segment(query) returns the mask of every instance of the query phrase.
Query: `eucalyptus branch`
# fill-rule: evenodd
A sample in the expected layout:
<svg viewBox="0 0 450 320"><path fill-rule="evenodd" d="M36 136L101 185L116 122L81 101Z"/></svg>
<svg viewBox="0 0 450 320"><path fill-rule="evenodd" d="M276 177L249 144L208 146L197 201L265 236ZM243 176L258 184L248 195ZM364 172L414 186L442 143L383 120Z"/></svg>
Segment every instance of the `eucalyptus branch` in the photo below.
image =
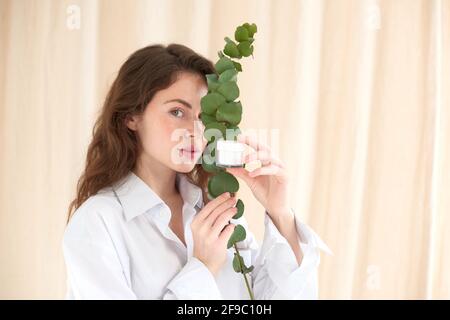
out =
<svg viewBox="0 0 450 320"><path fill-rule="evenodd" d="M252 289L249 284L246 274L250 272L242 272L247 289L251 300L255 300L254 297L254 295ZM234 244L235 251L236 253L234 254L238 256L237 261L239 261L239 269L242 270L245 268L246 268L244 263L242 263L243 259L240 255L239 251L236 244ZM250 268L253 269L253 266Z"/></svg>
<svg viewBox="0 0 450 320"><path fill-rule="evenodd" d="M242 64L232 59L239 59L246 57L253 56L253 49L254 36L257 31L256 24L245 23L236 28L234 35L235 42L228 37L223 38L226 43L223 51L218 52L219 59L215 64L215 73L206 75L208 86L208 94L201 99L201 119L205 127L205 137L208 142L205 152L210 152L212 159L206 162L205 153L202 157L202 166L204 170L213 174L208 180L208 198L213 199L225 192L236 193L239 188L239 182L233 175L225 171L224 167L217 164L215 160L215 153L218 140L236 140L236 136L242 131L238 127L242 117L242 105L240 101L234 101L241 95L237 82L237 74L242 71ZM241 225L237 224L228 242L228 248L234 246L235 252L233 262L233 268L237 273L242 273L251 299L255 300L246 275L253 270L253 266L247 267L235 243L245 240L246 236L245 228ZM236 204L238 210L233 219L239 219L244 213L244 204L240 198Z"/></svg>

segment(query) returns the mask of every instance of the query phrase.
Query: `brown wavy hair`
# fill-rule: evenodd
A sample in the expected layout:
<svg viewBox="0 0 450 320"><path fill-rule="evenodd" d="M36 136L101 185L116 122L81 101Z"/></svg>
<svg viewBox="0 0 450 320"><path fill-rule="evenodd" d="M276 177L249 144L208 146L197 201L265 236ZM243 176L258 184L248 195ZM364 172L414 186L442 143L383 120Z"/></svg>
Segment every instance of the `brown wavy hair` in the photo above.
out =
<svg viewBox="0 0 450 320"><path fill-rule="evenodd" d="M181 72L190 72L201 75L206 83L206 74L216 73L214 63L185 46L178 44L170 44L166 46L156 44L139 49L130 56L121 67L107 95L102 108L93 128L92 139L87 151L85 167L77 183L76 196L69 206L67 224L73 214L90 196L94 195L104 188L111 186L126 176L135 166L139 152L139 147L137 134L126 126L125 119L130 116L142 114L157 91L165 89L175 82L177 75ZM196 164L193 170L186 174L188 180L202 188L204 201L208 202L206 185L210 174L204 170L200 164Z"/></svg>

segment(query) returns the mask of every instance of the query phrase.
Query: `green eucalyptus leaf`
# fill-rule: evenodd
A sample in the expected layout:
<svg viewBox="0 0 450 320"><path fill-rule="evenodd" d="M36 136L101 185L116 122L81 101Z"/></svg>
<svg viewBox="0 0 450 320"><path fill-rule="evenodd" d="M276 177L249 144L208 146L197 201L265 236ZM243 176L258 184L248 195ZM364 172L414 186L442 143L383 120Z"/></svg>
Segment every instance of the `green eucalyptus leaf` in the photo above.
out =
<svg viewBox="0 0 450 320"><path fill-rule="evenodd" d="M249 36L252 37L253 37L256 32L257 34L257 26L254 22L252 25L251 23L249 30L248 28L249 32Z"/></svg>
<svg viewBox="0 0 450 320"><path fill-rule="evenodd" d="M239 97L239 89L235 81L230 81L228 82L223 83L218 87L217 92L220 93L224 98L225 96L226 101L230 102L234 100Z"/></svg>
<svg viewBox="0 0 450 320"><path fill-rule="evenodd" d="M229 58L225 56L224 56L219 59L219 60L215 65L216 72L220 74L226 70L235 68L233 61Z"/></svg>
<svg viewBox="0 0 450 320"><path fill-rule="evenodd" d="M254 267L254 266L247 267L245 264L243 257L237 253L234 253L234 256L232 264L233 266L234 271L238 273L242 273L245 274L250 272L253 271Z"/></svg>
<svg viewBox="0 0 450 320"><path fill-rule="evenodd" d="M211 178L208 182L208 187L207 185L208 190L208 194L210 197L210 199L213 199L217 197L216 194L215 196L211 190Z"/></svg>
<svg viewBox="0 0 450 320"><path fill-rule="evenodd" d="M238 71L235 69L229 69L220 74L220 75L218 79L219 87L221 83L222 83L230 81L237 81L237 77Z"/></svg>
<svg viewBox="0 0 450 320"><path fill-rule="evenodd" d="M233 43L235 42L228 37L226 37L223 39L227 42L225 43Z"/></svg>
<svg viewBox="0 0 450 320"><path fill-rule="evenodd" d="M234 63L235 68L237 71L242 72L242 65L240 63L233 61L233 65Z"/></svg>
<svg viewBox="0 0 450 320"><path fill-rule="evenodd" d="M238 210L236 214L231 218L235 219L239 219L243 215L244 211L244 204L242 200L240 199L239 198L236 204L236 207Z"/></svg>
<svg viewBox="0 0 450 320"><path fill-rule="evenodd" d="M228 123L226 126L226 140L230 140L237 141L236 137L241 133L241 129L238 126L234 125Z"/></svg>
<svg viewBox="0 0 450 320"><path fill-rule="evenodd" d="M244 265L243 268L244 269L242 273L244 274L249 273L252 271L253 271L254 267L253 265L249 267L248 267Z"/></svg>
<svg viewBox="0 0 450 320"><path fill-rule="evenodd" d="M213 91L217 89L219 85L220 85L218 81L219 81L217 74L207 74L206 76L208 88L211 91Z"/></svg>
<svg viewBox="0 0 450 320"><path fill-rule="evenodd" d="M216 197L225 192L236 193L239 189L239 182L234 176L227 172L223 171L218 173L210 178L208 184L208 189L211 195Z"/></svg>
<svg viewBox="0 0 450 320"><path fill-rule="evenodd" d="M250 25L249 23L245 23L243 26L248 30L248 35L251 39L256 32L257 32L257 27L255 23L254 25L254 23Z"/></svg>
<svg viewBox="0 0 450 320"><path fill-rule="evenodd" d="M220 58L224 57L224 55L222 51L218 51L218 57Z"/></svg>
<svg viewBox="0 0 450 320"><path fill-rule="evenodd" d="M218 121L216 119L215 113L214 115L210 115L202 112L200 115L201 120L204 125L206 125L210 123Z"/></svg>
<svg viewBox="0 0 450 320"><path fill-rule="evenodd" d="M223 95L215 92L212 92L202 97L201 102L201 107L202 113L205 113L212 116L214 115L219 105L226 101Z"/></svg>
<svg viewBox="0 0 450 320"><path fill-rule="evenodd" d="M216 119L219 121L223 121L227 122L232 125L237 125L240 123L242 114L242 106L240 102L228 102L230 103L225 102L218 107L216 114Z"/></svg>
<svg viewBox="0 0 450 320"><path fill-rule="evenodd" d="M243 26L240 26L236 28L235 35L235 40L239 42L246 41L249 39L249 33L247 28Z"/></svg>
<svg viewBox="0 0 450 320"><path fill-rule="evenodd" d="M246 237L246 233L245 228L241 225L236 225L236 226L228 242L227 247L227 248L231 248L234 244L245 239Z"/></svg>
<svg viewBox="0 0 450 320"><path fill-rule="evenodd" d="M215 165L213 162L213 164L209 164L206 162L202 161L202 166L205 171L212 173L216 173L224 171L224 169Z"/></svg>
<svg viewBox="0 0 450 320"><path fill-rule="evenodd" d="M226 44L224 49L223 52L230 57L235 58L242 58L242 56L235 42L230 42Z"/></svg>
<svg viewBox="0 0 450 320"><path fill-rule="evenodd" d="M210 141L212 142L208 142L202 154L202 163L204 163L207 165L215 165L216 163L215 154L215 150L217 146L217 141Z"/></svg>
<svg viewBox="0 0 450 320"><path fill-rule="evenodd" d="M242 272L242 267L244 264L244 262L242 256L241 256L236 253L234 253L234 256L232 264L233 264L233 268L235 272L240 273Z"/></svg>
<svg viewBox="0 0 450 320"><path fill-rule="evenodd" d="M241 55L245 57L249 57L253 52L253 47L249 41L245 41L240 43L239 42L238 48Z"/></svg>
<svg viewBox="0 0 450 320"><path fill-rule="evenodd" d="M212 122L205 125L205 129L203 134L205 138L206 138L208 142L211 142L219 140L220 138L224 138L226 133L226 127L224 124L217 122Z"/></svg>

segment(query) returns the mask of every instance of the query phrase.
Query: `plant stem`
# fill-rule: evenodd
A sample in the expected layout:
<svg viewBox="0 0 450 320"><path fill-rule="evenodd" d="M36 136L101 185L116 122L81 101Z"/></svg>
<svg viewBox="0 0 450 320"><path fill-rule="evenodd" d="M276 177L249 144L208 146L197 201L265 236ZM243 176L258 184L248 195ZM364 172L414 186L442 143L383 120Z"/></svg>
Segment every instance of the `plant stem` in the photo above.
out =
<svg viewBox="0 0 450 320"><path fill-rule="evenodd" d="M246 273L242 272L243 270L243 266L242 266L240 257L241 257L238 249L236 243L233 244L235 245L233 245L238 256L238 260L240 265L240 269L245 281L246 286L249 293L250 297L251 300L255 300L254 297L253 293L251 289L247 278Z"/></svg>

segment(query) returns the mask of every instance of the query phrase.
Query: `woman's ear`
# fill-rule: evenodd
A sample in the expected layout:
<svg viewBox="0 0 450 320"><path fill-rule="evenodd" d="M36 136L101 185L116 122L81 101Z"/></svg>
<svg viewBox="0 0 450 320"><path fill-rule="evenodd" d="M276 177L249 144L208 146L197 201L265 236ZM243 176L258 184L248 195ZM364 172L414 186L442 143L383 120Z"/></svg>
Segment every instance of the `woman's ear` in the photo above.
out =
<svg viewBox="0 0 450 320"><path fill-rule="evenodd" d="M130 115L125 118L125 123L126 125L130 130L137 131L138 127L138 123L139 119L138 116L132 116Z"/></svg>

